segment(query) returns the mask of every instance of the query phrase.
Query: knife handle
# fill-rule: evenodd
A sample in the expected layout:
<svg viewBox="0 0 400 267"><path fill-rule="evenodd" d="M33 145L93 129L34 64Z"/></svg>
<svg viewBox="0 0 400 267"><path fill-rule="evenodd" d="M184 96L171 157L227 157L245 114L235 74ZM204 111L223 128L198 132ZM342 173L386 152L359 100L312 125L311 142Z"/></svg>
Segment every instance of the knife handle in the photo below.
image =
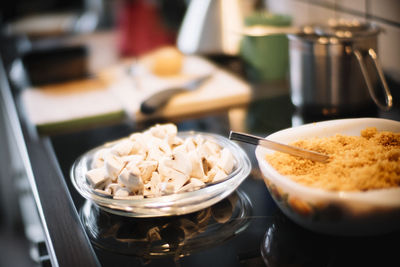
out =
<svg viewBox="0 0 400 267"><path fill-rule="evenodd" d="M160 91L153 94L141 103L140 110L143 114L151 114L155 112L155 111L163 106L168 102L171 97L178 93L186 91L191 91L196 89L204 82L210 78L213 74L206 74L208 75L201 76L197 78L186 83L179 87L173 87L166 89Z"/></svg>
<svg viewBox="0 0 400 267"><path fill-rule="evenodd" d="M152 95L142 102L140 107L140 111L144 114L148 114L148 115L153 113L167 103L171 97L178 93L185 91L185 89L181 88L168 88L170 89L162 90Z"/></svg>

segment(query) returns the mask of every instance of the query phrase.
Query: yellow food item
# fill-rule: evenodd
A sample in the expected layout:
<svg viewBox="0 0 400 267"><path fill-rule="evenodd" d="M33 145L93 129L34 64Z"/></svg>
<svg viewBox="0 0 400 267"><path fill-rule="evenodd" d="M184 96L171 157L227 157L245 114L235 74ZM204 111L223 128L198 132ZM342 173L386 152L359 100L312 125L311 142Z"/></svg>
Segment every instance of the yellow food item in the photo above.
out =
<svg viewBox="0 0 400 267"><path fill-rule="evenodd" d="M183 63L183 54L179 50L174 47L164 47L155 52L153 59L152 66L152 72L159 76L171 76L179 74L181 71Z"/></svg>
<svg viewBox="0 0 400 267"><path fill-rule="evenodd" d="M375 189L387 188L400 186L400 133L396 133L385 131L378 132L376 128L370 127L361 131L361 136L349 136L337 134L331 137L302 140L292 143L291 145L315 151L329 155L330 159L328 163L322 163L296 157L283 153L277 152L266 156L266 160L280 173L289 177L293 180L304 185L334 191L364 191Z"/></svg>

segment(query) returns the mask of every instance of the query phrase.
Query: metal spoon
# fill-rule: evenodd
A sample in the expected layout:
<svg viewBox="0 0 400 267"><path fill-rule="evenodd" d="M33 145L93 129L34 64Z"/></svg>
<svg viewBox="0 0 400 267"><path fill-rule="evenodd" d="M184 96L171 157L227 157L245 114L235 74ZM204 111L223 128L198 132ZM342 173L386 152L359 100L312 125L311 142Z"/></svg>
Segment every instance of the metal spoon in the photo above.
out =
<svg viewBox="0 0 400 267"><path fill-rule="evenodd" d="M329 156L313 151L307 150L300 148L283 144L269 140L256 136L248 134L231 131L229 137L229 139L243 142L255 145L260 145L267 148L274 150L292 155L297 156L315 161L322 162L326 163L329 159Z"/></svg>

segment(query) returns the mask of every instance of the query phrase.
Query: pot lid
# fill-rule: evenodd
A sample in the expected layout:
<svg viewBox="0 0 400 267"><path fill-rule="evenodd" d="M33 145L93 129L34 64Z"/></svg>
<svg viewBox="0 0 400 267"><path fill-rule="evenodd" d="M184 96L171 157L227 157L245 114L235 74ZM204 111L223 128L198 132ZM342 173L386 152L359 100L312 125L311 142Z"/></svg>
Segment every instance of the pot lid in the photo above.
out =
<svg viewBox="0 0 400 267"><path fill-rule="evenodd" d="M305 34L311 34L319 36L330 37L335 37L343 39L371 36L372 35L377 35L380 30L376 25L369 23L363 23L358 20L354 19L350 20L346 19L330 19L327 24L306 26L302 29Z"/></svg>

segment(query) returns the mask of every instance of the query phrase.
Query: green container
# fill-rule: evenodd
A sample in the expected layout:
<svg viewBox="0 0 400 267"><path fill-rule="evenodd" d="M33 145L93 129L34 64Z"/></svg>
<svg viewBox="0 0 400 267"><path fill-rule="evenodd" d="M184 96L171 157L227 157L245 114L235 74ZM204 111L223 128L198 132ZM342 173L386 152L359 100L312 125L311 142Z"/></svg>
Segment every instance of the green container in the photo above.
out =
<svg viewBox="0 0 400 267"><path fill-rule="evenodd" d="M288 37L284 34L276 34L274 35L257 37L249 36L244 36L241 42L240 53L246 64L246 72L251 80L260 81L269 81L285 79L288 71L289 60L288 45ZM275 27L287 27L291 25L291 17L284 15L274 14L263 12L257 12L248 17L245 18L245 26L250 26L259 25Z"/></svg>

